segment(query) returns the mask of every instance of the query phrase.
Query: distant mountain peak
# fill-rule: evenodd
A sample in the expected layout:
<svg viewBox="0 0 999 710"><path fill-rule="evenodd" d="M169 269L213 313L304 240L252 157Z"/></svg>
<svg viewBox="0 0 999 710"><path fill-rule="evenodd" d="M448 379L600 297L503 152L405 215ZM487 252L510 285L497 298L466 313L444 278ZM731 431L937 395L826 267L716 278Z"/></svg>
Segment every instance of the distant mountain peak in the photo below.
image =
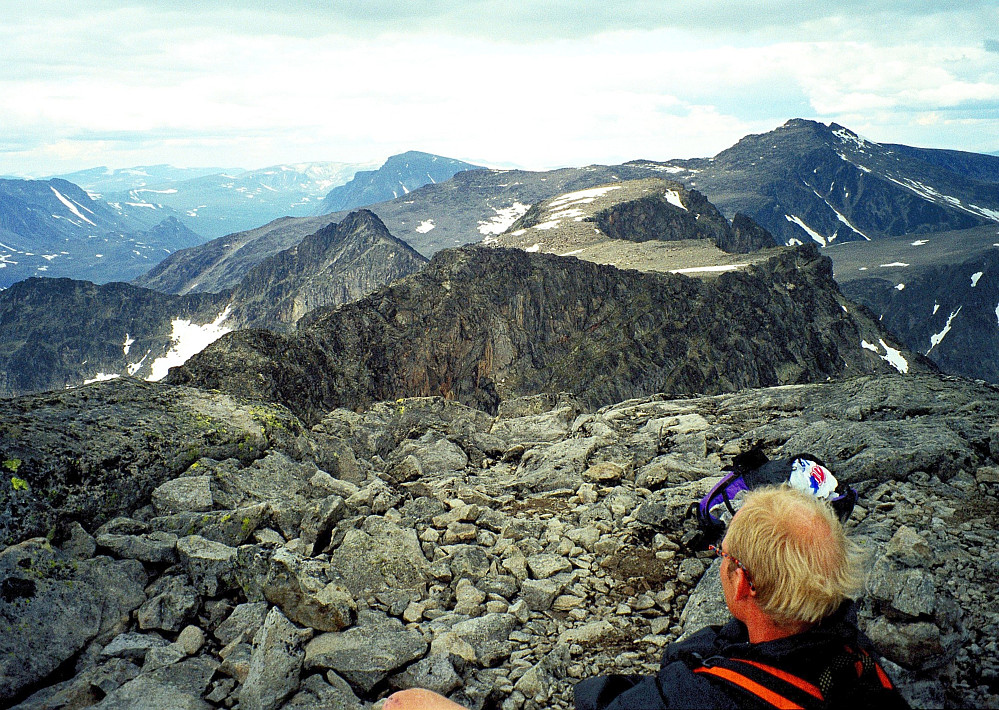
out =
<svg viewBox="0 0 999 710"><path fill-rule="evenodd" d="M389 157L378 170L357 172L351 181L331 191L322 202L317 213L321 214L355 209L398 198L426 185L446 181L458 173L469 170L481 169L481 167L458 160L419 151L409 151Z"/></svg>

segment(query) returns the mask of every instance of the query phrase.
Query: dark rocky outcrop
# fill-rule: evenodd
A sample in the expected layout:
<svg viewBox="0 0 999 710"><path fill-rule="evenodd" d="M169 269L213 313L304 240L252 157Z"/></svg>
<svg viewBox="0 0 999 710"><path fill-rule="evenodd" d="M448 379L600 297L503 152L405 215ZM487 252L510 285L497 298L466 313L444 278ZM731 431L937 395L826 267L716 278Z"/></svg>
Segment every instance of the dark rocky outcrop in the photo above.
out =
<svg viewBox="0 0 999 710"><path fill-rule="evenodd" d="M716 242L722 250L733 253L750 253L773 245L774 239L772 234L758 224L751 218L738 211L731 220L731 235L722 238Z"/></svg>
<svg viewBox="0 0 999 710"><path fill-rule="evenodd" d="M49 490L65 490L64 459L98 448L118 455L89 459L88 477L75 491L82 508L106 513L73 519L74 505L47 500L57 525L48 541L22 525L0 553L0 684L6 701L23 710L65 707L367 708L397 688L430 687L475 710L569 709L573 683L594 673L653 673L665 644L721 617L714 556L688 547L694 523L685 514L734 455L760 444L771 457L809 449L861 493L848 528L871 555L860 623L888 656L887 668L915 708L996 706L998 617L993 591L999 568L982 550L994 537L999 490L999 389L949 376L898 374L677 399L656 395L588 411L571 394L541 395L504 402L496 416L441 398L412 398L329 412L310 430L282 411L186 388L121 381L20 400L0 410L0 501L22 496L45 501ZM136 487L111 513L100 482L111 479ZM239 427L256 442L249 457L230 444ZM206 455L191 462L173 453L195 441ZM157 446L150 431L166 432L173 446ZM122 411L118 425L100 414Z"/></svg>
<svg viewBox="0 0 999 710"><path fill-rule="evenodd" d="M129 374L148 376L153 362L172 348L173 320L180 319L197 323L211 323L220 315L229 299L227 294L166 295L120 282L102 285L70 279L32 278L15 284L0 294L0 397L61 388L104 376Z"/></svg>
<svg viewBox="0 0 999 710"><path fill-rule="evenodd" d="M441 395L494 412L501 399L542 392L577 391L589 407L660 391L682 393L731 391L744 387L815 381L831 377L891 370L886 356L861 347L862 342L891 339L857 309L846 307L832 279L829 264L813 247L789 251L743 272L727 273L709 283L678 275L624 271L583 261L515 250L468 247L438 254L423 271L338 310L317 310L301 321L296 336L281 336L261 331L242 331L225 336L170 375L170 380L284 403L308 421L335 406L351 406L401 396ZM905 355L912 372L933 369L926 360Z"/></svg>
<svg viewBox="0 0 999 710"><path fill-rule="evenodd" d="M67 279L30 279L0 293L0 397L78 385L95 379L128 376L156 379L166 374L167 363L177 364L215 337L240 327L261 327L290 331L301 316L318 307L336 305L356 299L393 280L420 269L427 261L403 242L394 238L373 213L362 211L347 216L340 224L330 224L304 240L300 245L265 260L248 273L233 292L169 295L123 283L100 285Z"/></svg>
<svg viewBox="0 0 999 710"><path fill-rule="evenodd" d="M715 240L728 232L729 225L717 210L696 191L685 192L685 207L678 207L660 196L652 196L617 205L595 215L595 222L604 233L613 238L640 242L654 240L668 241L705 238ZM699 204L693 203L699 198Z"/></svg>

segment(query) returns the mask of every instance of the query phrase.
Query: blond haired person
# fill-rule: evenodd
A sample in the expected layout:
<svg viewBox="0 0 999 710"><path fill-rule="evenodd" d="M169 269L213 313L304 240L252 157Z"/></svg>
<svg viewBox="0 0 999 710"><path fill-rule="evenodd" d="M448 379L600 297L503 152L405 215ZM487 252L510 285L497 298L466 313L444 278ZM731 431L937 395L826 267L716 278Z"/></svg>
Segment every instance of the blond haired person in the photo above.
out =
<svg viewBox="0 0 999 710"><path fill-rule="evenodd" d="M859 553L828 504L809 494L783 485L752 491L731 523L717 554L723 558L719 572L726 605L734 619L722 627L708 626L687 639L667 646L660 671L656 676L604 676L581 681L574 689L577 710L656 710L662 708L771 708L876 707L880 710L907 706L879 665L871 642L857 629L852 598L861 591L863 583Z"/></svg>

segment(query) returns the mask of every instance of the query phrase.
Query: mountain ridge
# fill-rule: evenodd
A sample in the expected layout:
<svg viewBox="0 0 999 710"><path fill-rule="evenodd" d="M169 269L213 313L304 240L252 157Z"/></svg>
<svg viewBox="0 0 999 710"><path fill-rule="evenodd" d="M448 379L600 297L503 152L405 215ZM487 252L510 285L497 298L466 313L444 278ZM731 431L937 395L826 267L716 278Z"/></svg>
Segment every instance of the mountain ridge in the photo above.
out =
<svg viewBox="0 0 999 710"><path fill-rule="evenodd" d="M576 391L588 407L659 391L676 393L729 391L747 386L813 381L831 376L891 370L895 349L884 343L891 340L875 323L842 303L828 263L813 247L788 251L741 272L726 273L711 282L671 274L635 272L554 255L470 246L438 253L423 270L338 309L317 309L302 319L294 336L243 330L224 336L168 376L173 384L195 385L284 404L307 422L334 406L356 406L391 397L440 395L493 412L502 400L528 393ZM907 370L935 371L936 367L918 355L900 355ZM860 345L869 338L885 349L884 356Z"/></svg>

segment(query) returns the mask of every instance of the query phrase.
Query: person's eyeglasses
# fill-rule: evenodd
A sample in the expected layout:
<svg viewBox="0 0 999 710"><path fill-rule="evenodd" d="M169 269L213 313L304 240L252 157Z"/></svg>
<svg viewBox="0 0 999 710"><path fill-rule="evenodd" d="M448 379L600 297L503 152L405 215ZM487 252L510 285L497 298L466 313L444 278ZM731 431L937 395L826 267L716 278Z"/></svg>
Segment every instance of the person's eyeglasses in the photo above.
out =
<svg viewBox="0 0 999 710"><path fill-rule="evenodd" d="M713 545L709 545L709 549L719 557L728 559L743 571L748 581L751 590L755 591L755 586L752 580L752 577L749 571L743 563L733 556L723 551L720 547Z"/></svg>

